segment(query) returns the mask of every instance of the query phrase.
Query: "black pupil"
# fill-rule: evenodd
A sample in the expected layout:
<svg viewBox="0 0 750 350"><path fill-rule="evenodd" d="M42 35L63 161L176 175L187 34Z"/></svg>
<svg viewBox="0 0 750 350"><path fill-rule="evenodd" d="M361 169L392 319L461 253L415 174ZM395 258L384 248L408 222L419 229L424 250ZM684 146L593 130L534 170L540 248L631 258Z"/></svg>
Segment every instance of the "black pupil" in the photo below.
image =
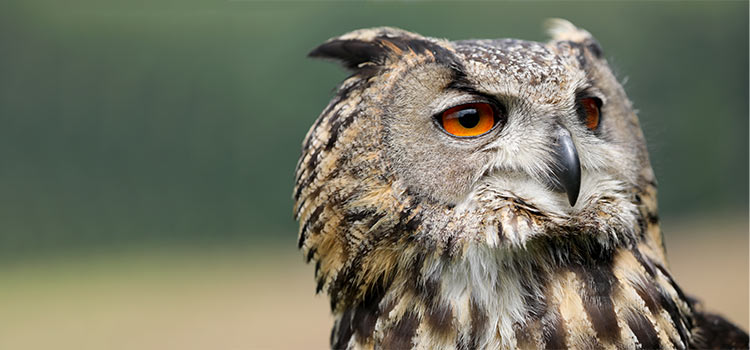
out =
<svg viewBox="0 0 750 350"><path fill-rule="evenodd" d="M476 127L480 120L480 116L477 110L473 108L470 108L458 111L458 121L463 127L468 129Z"/></svg>

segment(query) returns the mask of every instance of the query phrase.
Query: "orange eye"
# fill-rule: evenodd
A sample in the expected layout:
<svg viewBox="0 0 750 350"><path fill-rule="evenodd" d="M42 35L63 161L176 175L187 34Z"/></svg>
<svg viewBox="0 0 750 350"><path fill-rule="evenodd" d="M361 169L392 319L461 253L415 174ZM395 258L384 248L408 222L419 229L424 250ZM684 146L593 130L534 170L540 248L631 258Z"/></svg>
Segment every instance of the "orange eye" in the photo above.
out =
<svg viewBox="0 0 750 350"><path fill-rule="evenodd" d="M445 131L455 136L462 137L468 137L481 135L492 129L496 122L495 113L492 107L486 103L472 103L458 106L449 109L443 112L440 119L441 124Z"/></svg>
<svg viewBox="0 0 750 350"><path fill-rule="evenodd" d="M580 104L582 108L583 112L584 122L587 128L592 131L597 129L599 125L600 121L600 104L596 98L585 98L580 100Z"/></svg>

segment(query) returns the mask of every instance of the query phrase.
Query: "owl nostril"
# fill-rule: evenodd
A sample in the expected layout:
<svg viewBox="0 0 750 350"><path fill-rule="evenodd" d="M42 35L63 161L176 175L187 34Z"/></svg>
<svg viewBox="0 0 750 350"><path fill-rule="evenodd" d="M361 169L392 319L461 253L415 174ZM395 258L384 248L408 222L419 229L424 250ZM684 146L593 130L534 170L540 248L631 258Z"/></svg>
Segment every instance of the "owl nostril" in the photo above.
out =
<svg viewBox="0 0 750 350"><path fill-rule="evenodd" d="M556 132L556 137L554 146L556 163L554 163L552 185L554 190L560 192L566 192L570 205L574 206L577 200L579 194L581 178L580 160L575 146L570 133L564 126L558 125Z"/></svg>

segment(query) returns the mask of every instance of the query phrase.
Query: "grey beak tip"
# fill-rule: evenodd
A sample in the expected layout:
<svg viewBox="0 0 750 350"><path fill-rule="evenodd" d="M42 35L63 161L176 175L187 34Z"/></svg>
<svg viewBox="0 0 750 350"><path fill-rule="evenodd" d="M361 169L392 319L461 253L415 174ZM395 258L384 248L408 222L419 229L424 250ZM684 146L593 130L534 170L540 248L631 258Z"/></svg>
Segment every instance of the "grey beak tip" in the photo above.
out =
<svg viewBox="0 0 750 350"><path fill-rule="evenodd" d="M568 200L571 207L574 207L577 201L578 195L578 190L574 191L567 192Z"/></svg>

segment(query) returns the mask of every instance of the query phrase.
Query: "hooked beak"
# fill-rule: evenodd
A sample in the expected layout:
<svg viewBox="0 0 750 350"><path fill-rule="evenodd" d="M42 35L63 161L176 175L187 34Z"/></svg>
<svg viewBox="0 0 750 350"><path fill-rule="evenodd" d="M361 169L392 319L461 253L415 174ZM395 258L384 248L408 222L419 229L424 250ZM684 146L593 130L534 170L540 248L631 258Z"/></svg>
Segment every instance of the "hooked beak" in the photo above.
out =
<svg viewBox="0 0 750 350"><path fill-rule="evenodd" d="M579 157L575 146L572 140L570 132L563 125L557 125L556 138L554 147L556 162L553 172L552 186L556 192L566 192L571 207L575 205L579 194L581 179L581 170Z"/></svg>

